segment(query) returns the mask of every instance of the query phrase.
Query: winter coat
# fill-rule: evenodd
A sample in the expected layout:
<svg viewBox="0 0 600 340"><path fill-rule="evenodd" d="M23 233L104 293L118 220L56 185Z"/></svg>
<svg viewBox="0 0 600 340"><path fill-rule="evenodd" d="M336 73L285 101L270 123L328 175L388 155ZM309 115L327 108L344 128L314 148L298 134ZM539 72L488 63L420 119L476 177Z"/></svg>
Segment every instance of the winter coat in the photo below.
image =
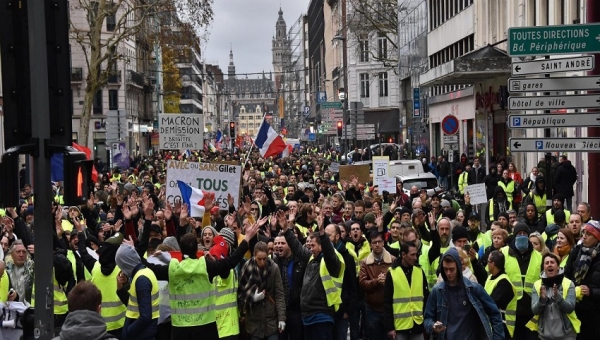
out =
<svg viewBox="0 0 600 340"><path fill-rule="evenodd" d="M278 334L278 321L286 321L285 298L281 279L281 275L277 266L274 262L268 260L267 264L271 266L270 270L270 274L267 278L265 296L263 300L251 304L250 306L246 306L245 315L245 322L246 332L250 335L260 338L266 338L274 334Z"/></svg>
<svg viewBox="0 0 600 340"><path fill-rule="evenodd" d="M86 310L77 310L69 313L67 316L63 325L59 336L53 338L52 340L79 340L83 339L88 340L116 340L118 339L107 333L106 323L99 313Z"/></svg>
<svg viewBox="0 0 600 340"><path fill-rule="evenodd" d="M377 263L372 251L365 260L360 263L359 284L365 295L365 302L370 308L378 312L383 312L384 294L384 283L380 283L378 277L381 274L386 274L393 263L390 253L384 249L381 262Z"/></svg>
<svg viewBox="0 0 600 340"><path fill-rule="evenodd" d="M568 198L574 196L574 192L573 187L577 180L577 172L569 160L565 160L558 165L554 179L554 185L555 193L560 193L564 195Z"/></svg>

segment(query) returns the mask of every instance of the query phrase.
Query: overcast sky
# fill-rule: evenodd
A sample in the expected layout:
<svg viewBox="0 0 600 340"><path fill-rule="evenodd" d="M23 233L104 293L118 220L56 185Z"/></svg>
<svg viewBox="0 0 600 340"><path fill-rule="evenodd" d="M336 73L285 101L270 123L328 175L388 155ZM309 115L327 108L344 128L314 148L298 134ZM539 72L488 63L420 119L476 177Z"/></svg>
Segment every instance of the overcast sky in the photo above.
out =
<svg viewBox="0 0 600 340"><path fill-rule="evenodd" d="M275 33L275 25L278 18L278 11L281 6L288 30L301 14L306 14L308 7L309 0L215 0L213 5L214 13L214 20L210 32L208 43L204 44L204 58L207 63L213 64L218 62L224 74L227 74L227 68L229 61L230 43L233 49L236 73L244 73L267 72L272 71L272 61L271 46L272 38ZM248 76L252 79L257 76Z"/></svg>

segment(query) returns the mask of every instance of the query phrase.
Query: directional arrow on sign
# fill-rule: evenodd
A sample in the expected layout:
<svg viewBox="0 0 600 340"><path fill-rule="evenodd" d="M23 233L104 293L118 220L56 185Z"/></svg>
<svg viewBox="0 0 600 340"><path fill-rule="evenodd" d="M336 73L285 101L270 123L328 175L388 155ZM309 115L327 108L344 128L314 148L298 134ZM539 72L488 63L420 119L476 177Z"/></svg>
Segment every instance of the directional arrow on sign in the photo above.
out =
<svg viewBox="0 0 600 340"><path fill-rule="evenodd" d="M600 90L600 76L591 76L589 77L564 77L542 78L513 78L509 79L508 86L510 92L516 92L520 93L533 92L556 91L575 91L596 90Z"/></svg>
<svg viewBox="0 0 600 340"><path fill-rule="evenodd" d="M516 97L512 96L508 98L509 105L509 110L516 111L523 110L558 109L596 108L600 106L600 95L559 95L557 96L538 96Z"/></svg>
<svg viewBox="0 0 600 340"><path fill-rule="evenodd" d="M594 113L589 113L585 114L531 114L527 115L523 114L517 115L509 115L508 123L510 128L546 128L569 127L579 127L600 126L600 114Z"/></svg>
<svg viewBox="0 0 600 340"><path fill-rule="evenodd" d="M524 62L516 62L512 63L512 76L523 76L533 74L539 74L574 71L586 71L594 69L594 65L595 65L593 56L581 56L583 57L559 58L544 60L539 60Z"/></svg>

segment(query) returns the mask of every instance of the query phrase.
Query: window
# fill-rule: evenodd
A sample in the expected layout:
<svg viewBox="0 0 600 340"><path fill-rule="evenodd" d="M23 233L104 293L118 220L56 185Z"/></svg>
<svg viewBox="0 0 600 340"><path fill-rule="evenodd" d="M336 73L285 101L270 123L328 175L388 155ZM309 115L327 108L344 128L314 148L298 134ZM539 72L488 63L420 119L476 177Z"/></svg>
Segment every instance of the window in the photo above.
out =
<svg viewBox="0 0 600 340"><path fill-rule="evenodd" d="M102 106L103 102L103 95L102 90L100 90L95 94L93 104L93 114L102 114L103 112Z"/></svg>
<svg viewBox="0 0 600 340"><path fill-rule="evenodd" d="M118 110L119 103L118 102L118 90L110 90L108 91L109 101L109 110Z"/></svg>
<svg viewBox="0 0 600 340"><path fill-rule="evenodd" d="M369 86L369 75L366 73L361 73L360 76L360 92L361 98L366 98L370 97Z"/></svg>
<svg viewBox="0 0 600 340"><path fill-rule="evenodd" d="M388 97L388 73L386 72L383 72L379 73L379 97Z"/></svg>
<svg viewBox="0 0 600 340"><path fill-rule="evenodd" d="M359 43L360 47L360 62L368 62L369 60L369 44L368 37L362 37Z"/></svg>
<svg viewBox="0 0 600 340"><path fill-rule="evenodd" d="M110 32L114 31L116 26L116 4L110 3L108 4L107 5L107 10L109 14L106 17L106 30Z"/></svg>
<svg viewBox="0 0 600 340"><path fill-rule="evenodd" d="M378 59L381 60L386 60L387 58L387 38L385 34L380 33L378 36Z"/></svg>

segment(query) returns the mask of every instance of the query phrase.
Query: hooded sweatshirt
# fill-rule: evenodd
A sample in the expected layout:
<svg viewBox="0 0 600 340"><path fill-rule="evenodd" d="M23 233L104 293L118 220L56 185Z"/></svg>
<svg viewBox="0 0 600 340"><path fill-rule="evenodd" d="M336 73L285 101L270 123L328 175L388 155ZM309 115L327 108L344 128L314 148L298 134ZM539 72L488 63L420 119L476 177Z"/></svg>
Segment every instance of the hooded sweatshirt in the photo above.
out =
<svg viewBox="0 0 600 340"><path fill-rule="evenodd" d="M444 270L440 271L445 283L446 299L448 306L448 310L451 311L448 315L445 335L447 339L471 339L473 340L478 339L479 334L484 333L480 320L476 310L470 302L463 281L462 267L459 254L456 248L452 247L444 254L440 264L442 267L444 259L449 258L453 260L457 266L457 280L458 284L454 286L450 286Z"/></svg>
<svg viewBox="0 0 600 340"><path fill-rule="evenodd" d="M86 310L77 310L79 311L69 312L61 329L60 335L51 340L78 340L82 339L91 340L117 340L113 336L107 333L106 323L99 313Z"/></svg>
<svg viewBox="0 0 600 340"><path fill-rule="evenodd" d="M130 280L133 279L133 273L135 267L142 263L139 255L136 250L132 247L128 245L123 245L119 247L116 253L115 260L117 265Z"/></svg>

